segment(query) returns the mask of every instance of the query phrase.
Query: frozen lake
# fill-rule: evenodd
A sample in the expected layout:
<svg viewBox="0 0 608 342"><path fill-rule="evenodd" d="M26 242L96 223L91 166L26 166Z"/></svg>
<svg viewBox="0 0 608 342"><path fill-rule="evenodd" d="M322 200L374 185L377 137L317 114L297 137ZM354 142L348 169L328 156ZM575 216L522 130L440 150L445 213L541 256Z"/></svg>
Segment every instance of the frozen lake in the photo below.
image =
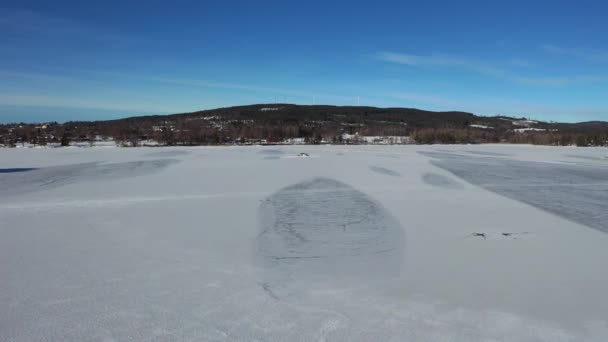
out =
<svg viewBox="0 0 608 342"><path fill-rule="evenodd" d="M501 145L439 146L325 146L255 147L0 149L0 341L385 341L608 341L608 271L608 149Z"/></svg>

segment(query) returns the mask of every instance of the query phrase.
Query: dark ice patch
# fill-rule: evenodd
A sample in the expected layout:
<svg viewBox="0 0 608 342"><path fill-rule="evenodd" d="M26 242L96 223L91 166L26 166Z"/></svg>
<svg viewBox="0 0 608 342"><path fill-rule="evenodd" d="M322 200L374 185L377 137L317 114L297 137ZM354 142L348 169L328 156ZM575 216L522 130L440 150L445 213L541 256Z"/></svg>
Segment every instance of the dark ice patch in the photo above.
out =
<svg viewBox="0 0 608 342"><path fill-rule="evenodd" d="M276 149L265 149L267 150L262 150L257 152L257 153L267 155L281 155L285 153L284 151Z"/></svg>
<svg viewBox="0 0 608 342"><path fill-rule="evenodd" d="M425 173L422 178L425 183L434 186L447 189L461 189L465 187L462 184L450 178L440 174L434 173Z"/></svg>
<svg viewBox="0 0 608 342"><path fill-rule="evenodd" d="M98 162L79 164L56 166L31 170L28 172L3 174L0 178L0 195L4 196L15 195L42 190L46 190L80 182L87 182L96 183L102 181L132 177L143 176L157 172L179 161L172 159L161 159L156 160L137 161L118 163L98 163Z"/></svg>
<svg viewBox="0 0 608 342"><path fill-rule="evenodd" d="M168 150L164 151L161 151L157 152L149 153L145 155L146 157L163 158L168 158L182 156L190 154L189 152L177 150Z"/></svg>
<svg viewBox="0 0 608 342"><path fill-rule="evenodd" d="M600 157L581 155L576 155L568 154L563 156L567 157L584 160L593 161L599 161L608 162L608 157Z"/></svg>
<svg viewBox="0 0 608 342"><path fill-rule="evenodd" d="M395 171L382 167L374 166L370 166L370 170L374 171L374 172L389 176L396 177L401 177L403 176L399 173Z"/></svg>
<svg viewBox="0 0 608 342"><path fill-rule="evenodd" d="M537 162L513 160L500 158L484 158L480 157L454 158L435 155L431 163L449 172L470 183L501 195L533 206L572 221L608 233L608 173L605 167L591 164L579 165L573 165Z"/></svg>
<svg viewBox="0 0 608 342"><path fill-rule="evenodd" d="M36 168L7 168L3 169L0 169L0 174L7 173L15 173L32 171L38 169Z"/></svg>
<svg viewBox="0 0 608 342"><path fill-rule="evenodd" d="M397 159L399 159L399 156L394 154L379 154L378 156L386 158Z"/></svg>
<svg viewBox="0 0 608 342"><path fill-rule="evenodd" d="M471 156L467 156L460 154L452 152L441 152L421 151L417 151L418 154L428 157L432 158L443 159L454 159L471 158Z"/></svg>
<svg viewBox="0 0 608 342"><path fill-rule="evenodd" d="M399 276L403 261L404 245L404 232L398 222L384 209L365 194L344 183L326 178L317 178L287 187L268 197L260 206L260 232L256 240L256 260L261 269L262 287L273 298L284 298L294 295L300 295L316 290L369 286Z"/></svg>
<svg viewBox="0 0 608 342"><path fill-rule="evenodd" d="M262 159L269 160L274 160L281 159L281 157L280 156L270 155L268 156L266 156Z"/></svg>
<svg viewBox="0 0 608 342"><path fill-rule="evenodd" d="M509 154L501 153L485 151L467 150L468 153L477 155L486 156L490 156L501 157L512 156Z"/></svg>

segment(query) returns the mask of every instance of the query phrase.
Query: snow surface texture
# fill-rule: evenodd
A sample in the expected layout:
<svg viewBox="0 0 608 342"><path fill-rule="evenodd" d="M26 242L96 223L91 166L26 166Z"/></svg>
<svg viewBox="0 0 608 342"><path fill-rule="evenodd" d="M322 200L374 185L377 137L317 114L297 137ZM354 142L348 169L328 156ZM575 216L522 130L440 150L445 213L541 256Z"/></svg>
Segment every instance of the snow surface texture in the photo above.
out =
<svg viewBox="0 0 608 342"><path fill-rule="evenodd" d="M269 147L25 149L0 150L0 170L14 170L0 176L0 341L278 341L608 341L608 283L608 236L605 224L608 163L605 149L486 145L482 146L315 146ZM297 158L299 153L310 153L310 158Z"/></svg>
<svg viewBox="0 0 608 342"><path fill-rule="evenodd" d="M395 171L382 167L375 166L371 166L370 169L371 170L380 174L381 174L394 177L401 177L403 176L399 173Z"/></svg>
<svg viewBox="0 0 608 342"><path fill-rule="evenodd" d="M464 189L463 185L449 177L440 174L434 173L425 173L421 179L426 183L435 186L448 189Z"/></svg>

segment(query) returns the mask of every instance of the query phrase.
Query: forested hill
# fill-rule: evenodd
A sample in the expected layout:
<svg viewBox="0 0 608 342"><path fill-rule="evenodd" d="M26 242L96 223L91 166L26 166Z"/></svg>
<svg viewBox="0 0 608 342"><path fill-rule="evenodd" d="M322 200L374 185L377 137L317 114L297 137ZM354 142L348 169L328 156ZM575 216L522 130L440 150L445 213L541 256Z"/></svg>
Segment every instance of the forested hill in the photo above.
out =
<svg viewBox="0 0 608 342"><path fill-rule="evenodd" d="M464 128L477 125L501 129L520 128L534 122L536 128L578 130L608 129L608 122L602 121L597 121L574 123L553 123L527 120L526 117L494 116L479 116L471 113L457 111L439 112L410 108L385 108L361 106L298 105L290 104L258 104L256 105L238 106L169 115L141 116L118 120L116 122L126 121L132 123L157 124L170 121L174 123L204 119L211 120L218 119L237 121L250 120L260 124L275 125L308 125L313 124L336 125L369 127L397 125L407 125L410 129L433 128Z"/></svg>
<svg viewBox="0 0 608 342"><path fill-rule="evenodd" d="M118 141L154 140L167 145L181 144L188 145L233 143L280 142L296 138L304 139L308 143L343 143L344 136L388 136L411 137L417 143L478 143L501 142L559 145L608 145L608 122L556 123L504 116L480 116L464 112L436 112L410 108L383 108L359 106L300 105L286 104L258 104L168 115L143 116L107 121L85 122L73 122L45 125L44 140L56 140L60 139L81 140L96 136L111 137ZM36 132L34 125L5 125L0 127L0 135L5 139L18 141L40 139L40 127ZM358 142L351 139L349 143Z"/></svg>
<svg viewBox="0 0 608 342"><path fill-rule="evenodd" d="M156 116L137 117L125 119L134 122L138 121L153 122L192 120L220 116L227 120L252 120L265 124L285 124L306 125L310 123L338 124L357 124L370 125L401 124L406 123L411 127L425 128L440 127L460 127L477 118L474 114L462 112L435 112L409 108L385 108L354 106L303 105L283 104L259 104L254 105L230 107L179 114Z"/></svg>

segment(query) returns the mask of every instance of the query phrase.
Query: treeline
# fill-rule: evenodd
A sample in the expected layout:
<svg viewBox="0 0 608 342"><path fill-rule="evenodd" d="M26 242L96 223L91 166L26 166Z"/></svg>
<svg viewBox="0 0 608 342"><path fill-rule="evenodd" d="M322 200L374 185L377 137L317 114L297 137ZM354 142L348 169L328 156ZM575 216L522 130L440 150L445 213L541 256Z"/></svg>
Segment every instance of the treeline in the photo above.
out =
<svg viewBox="0 0 608 342"><path fill-rule="evenodd" d="M74 142L94 144L105 139L110 139L122 146L137 146L149 144L174 145L200 145L278 143L288 142L297 139L309 144L328 143L368 143L367 139L343 139L344 136L375 136L411 137L407 140L420 144L452 144L507 143L553 145L608 146L608 122L590 122L574 124L540 122L502 116L484 117L462 112L431 112L414 109L396 108L276 105L244 106L173 115L138 117L109 121L36 124L20 124L0 125L0 144L11 147L20 144L46 145L50 143L67 146Z"/></svg>
<svg viewBox="0 0 608 342"><path fill-rule="evenodd" d="M533 131L523 132L503 131L472 129L421 129L413 132L412 137L417 144L469 144L492 143L502 143L525 144L557 146L608 146L608 131L598 132L581 132L573 133L552 131L554 132Z"/></svg>
<svg viewBox="0 0 608 342"><path fill-rule="evenodd" d="M48 125L46 129L24 126L7 131L6 126L0 128L1 143L8 147L14 147L20 144L46 145L51 144L67 146L74 142L87 143L92 146L101 141L108 139L121 146L140 146L152 143L169 146L186 146L236 144L281 143L300 138L306 143L311 144L329 143L333 144L356 143L365 143L365 140L343 140L344 133L351 135L356 133L360 136L409 136L415 144L468 144L501 143L527 144L561 146L608 146L608 131L576 132L572 133L555 131L547 132L537 131L519 132L472 128L432 128L412 129L401 127L370 127L344 128L319 125L271 127L230 125L222 128L213 128L187 125L161 126L155 129L120 123L114 125L101 128L82 124Z"/></svg>

